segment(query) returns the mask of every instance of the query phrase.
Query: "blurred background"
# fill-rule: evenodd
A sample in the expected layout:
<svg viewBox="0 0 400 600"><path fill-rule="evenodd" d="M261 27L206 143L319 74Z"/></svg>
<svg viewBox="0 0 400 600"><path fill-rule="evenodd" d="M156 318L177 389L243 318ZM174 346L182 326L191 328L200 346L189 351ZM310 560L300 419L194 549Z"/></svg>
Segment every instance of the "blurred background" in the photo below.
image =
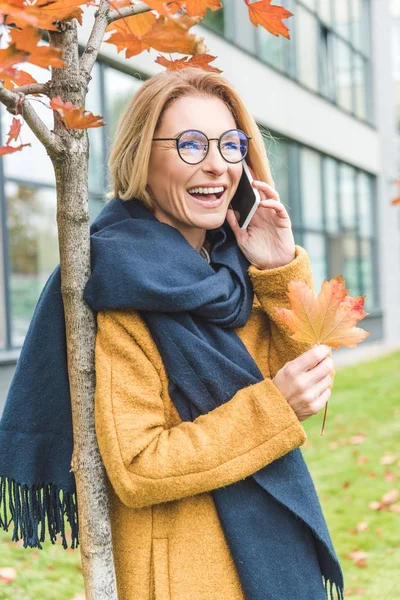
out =
<svg viewBox="0 0 400 600"><path fill-rule="evenodd" d="M193 31L204 36L210 54L219 57L213 62L237 88L264 134L276 187L291 216L296 242L308 249L318 293L323 280L343 274L351 296L366 295L365 309L369 314L359 325L372 334L359 348L336 351L333 358L339 367L391 354L391 358L367 368L374 379L359 381L357 399L367 400L372 390L378 400L389 377L400 373L400 353L390 354L400 347L400 206L390 204L400 190L400 120L400 0L280 0L282 5L296 15L284 21L290 30L290 41L252 26L243 0L225 0L223 10L208 15ZM55 179L49 157L25 125L22 130L23 142L33 144L21 152L3 157L0 169L0 413L38 296L49 274L58 262ZM94 70L86 109L103 116L108 126L90 130L90 213L92 218L102 209L107 183L107 154L121 111L146 78L163 69L154 62L156 53L144 53L127 61L114 47L105 43ZM350 451L353 445L363 443L368 435L357 430L354 419L352 429L320 448L316 439L319 457L326 451L324 463L310 455L310 461L325 501L338 490L329 490L323 477L332 451L345 446L350 456L341 455L340 462L361 458ZM365 378L365 370L361 367L338 380L338 404L342 392L343 412L332 424L332 434L345 426L345 406L355 400L348 391L357 375ZM383 439L392 423L398 423L398 378L384 393L388 411L382 424ZM375 458L380 465L394 464L400 456L400 431L398 426L390 432L388 450L394 460ZM374 449L385 444L378 431L379 412L363 423L367 431L375 427ZM11 116L0 106L0 138L4 140L11 124ZM378 588L367 598L395 600L400 597L400 589L379 593ZM52 112L35 100L34 104L44 122L52 128ZM90 21L86 21L80 31L82 46L87 39ZM43 70L30 66L25 68L44 82ZM341 514L339 505L332 505L332 521ZM338 522L338 542L344 525ZM392 512L398 530L399 515ZM393 531L397 530L390 519L387 526ZM320 422L314 429L317 439ZM366 416L358 414L357 423Z"/></svg>

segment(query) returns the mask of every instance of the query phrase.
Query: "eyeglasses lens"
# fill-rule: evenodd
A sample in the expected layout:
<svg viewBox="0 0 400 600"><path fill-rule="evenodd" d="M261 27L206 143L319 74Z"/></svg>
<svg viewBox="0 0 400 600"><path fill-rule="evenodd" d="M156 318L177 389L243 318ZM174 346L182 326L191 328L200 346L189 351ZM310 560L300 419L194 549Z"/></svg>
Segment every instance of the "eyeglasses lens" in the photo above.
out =
<svg viewBox="0 0 400 600"><path fill-rule="evenodd" d="M178 143L178 150L181 157L186 163L195 164L201 162L207 153L208 145L208 141L206 137L203 133L194 130L183 133L180 137ZM220 139L220 150L221 154L226 161L233 163L241 161L246 155L248 150L248 140L245 134L240 130L233 129L226 132Z"/></svg>

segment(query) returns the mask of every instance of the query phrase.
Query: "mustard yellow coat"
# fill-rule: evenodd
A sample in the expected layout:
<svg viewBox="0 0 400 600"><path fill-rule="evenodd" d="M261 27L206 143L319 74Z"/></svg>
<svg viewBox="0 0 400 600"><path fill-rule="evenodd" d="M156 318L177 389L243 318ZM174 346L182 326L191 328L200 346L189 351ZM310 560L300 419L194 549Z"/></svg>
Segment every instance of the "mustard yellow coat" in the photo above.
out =
<svg viewBox="0 0 400 600"><path fill-rule="evenodd" d="M95 419L97 439L110 484L112 538L119 600L245 600L237 574L210 491L245 478L305 442L307 436L293 409L271 380L284 364L310 348L292 340L288 328L276 319L273 306L290 307L285 293L291 280L304 281L313 288L312 274L307 253L302 247L296 245L296 257L289 265L269 270L260 270L253 266L248 268L256 298L247 325L236 331L259 367L265 379L238 391L230 401L191 422L182 422L168 394L168 377L156 345L139 313L134 311L105 311L97 314Z"/></svg>

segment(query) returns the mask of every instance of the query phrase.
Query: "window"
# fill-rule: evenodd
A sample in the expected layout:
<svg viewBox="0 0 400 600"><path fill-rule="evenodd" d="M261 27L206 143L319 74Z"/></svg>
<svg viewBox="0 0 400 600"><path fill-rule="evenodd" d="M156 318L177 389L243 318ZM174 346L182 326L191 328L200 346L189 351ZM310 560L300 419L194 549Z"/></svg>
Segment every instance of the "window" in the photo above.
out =
<svg viewBox="0 0 400 600"><path fill-rule="evenodd" d="M291 0L284 6L296 16L287 22L290 32L290 41L282 37L277 37L259 27L254 34L257 41L257 54L264 62L285 73L309 89L320 94L347 112L362 120L373 121L370 48L370 0ZM394 51L396 58L399 52Z"/></svg>
<svg viewBox="0 0 400 600"><path fill-rule="evenodd" d="M318 87L318 30L317 21L315 15L298 4L296 10L295 16L296 24L295 23L296 33L295 37L296 41L297 71L297 75L298 81L311 89L317 91Z"/></svg>
<svg viewBox="0 0 400 600"><path fill-rule="evenodd" d="M225 33L224 12L224 8L214 11L208 10L201 22L201 24L209 28L223 37Z"/></svg>
<svg viewBox="0 0 400 600"><path fill-rule="evenodd" d="M114 137L118 123L127 105L142 84L142 80L135 76L121 72L106 66L104 73L104 86L106 97L106 112L107 128L106 130L107 140L108 145Z"/></svg>
<svg viewBox="0 0 400 600"><path fill-rule="evenodd" d="M300 154L300 172L302 207L302 221L303 227L319 230L322 230L323 224L322 206L321 183L320 154L307 148L302 148Z"/></svg>
<svg viewBox="0 0 400 600"><path fill-rule="evenodd" d="M11 342L13 347L20 347L23 342L39 295L48 277L59 261L56 216L56 189L17 183L9 182L6 185L7 221L9 244L10 280L9 278L11 314Z"/></svg>
<svg viewBox="0 0 400 600"><path fill-rule="evenodd" d="M335 38L335 72L336 92L337 104L349 112L351 112L353 108L352 91L352 54L349 46L338 38Z"/></svg>

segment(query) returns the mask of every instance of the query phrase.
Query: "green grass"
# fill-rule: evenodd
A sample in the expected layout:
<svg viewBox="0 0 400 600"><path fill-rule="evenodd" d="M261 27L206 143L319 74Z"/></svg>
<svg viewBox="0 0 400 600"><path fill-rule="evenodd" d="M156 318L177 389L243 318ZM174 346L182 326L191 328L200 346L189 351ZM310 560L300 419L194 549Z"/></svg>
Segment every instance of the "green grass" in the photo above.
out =
<svg viewBox="0 0 400 600"><path fill-rule="evenodd" d="M371 501L380 501L384 494L393 489L399 489L400 473L400 352L396 353L378 360L338 370L329 404L324 436L320 435L324 411L303 423L309 438L303 452L316 486L336 550L340 559L345 579L345 589L356 590L363 587L364 594L351 593L347 595L355 600L400 600L399 570L400 566L400 513L387 510L375 511L368 506ZM356 549L368 553L365 567L357 567L347 555ZM397 458L393 464L384 465L379 462L385 454L392 454ZM359 533L349 533L361 522L368 522L368 529ZM351 437L364 433L366 439L360 444L351 443ZM387 470L397 477L393 482L384 480Z"/></svg>
<svg viewBox="0 0 400 600"><path fill-rule="evenodd" d="M303 423L308 435L308 441L303 452L316 486L333 541L341 562L345 578L345 588L353 590L364 588L364 594L346 594L345 598L357 600L398 600L400 596L399 570L400 564L400 513L389 511L374 511L367 506L371 501L380 500L385 493L395 488L399 489L400 471L400 352L379 360L338 371L330 401L324 436L320 436L323 412ZM70 600L84 591L79 550L64 551L60 544L45 543L43 552L36 549L24 549L20 543L11 542L11 528L8 533L0 531L0 567L15 567L18 577L8 584L0 583L0 600ZM356 549L366 552L366 568L357 567L347 555ZM389 465L381 465L380 458L389 453L396 456L396 461ZM360 533L349 533L361 522L368 522L368 529ZM351 443L350 438L363 433L366 439L360 444ZM384 479L385 471L391 471L397 478L393 483ZM361 464L356 461L360 456L368 461Z"/></svg>

